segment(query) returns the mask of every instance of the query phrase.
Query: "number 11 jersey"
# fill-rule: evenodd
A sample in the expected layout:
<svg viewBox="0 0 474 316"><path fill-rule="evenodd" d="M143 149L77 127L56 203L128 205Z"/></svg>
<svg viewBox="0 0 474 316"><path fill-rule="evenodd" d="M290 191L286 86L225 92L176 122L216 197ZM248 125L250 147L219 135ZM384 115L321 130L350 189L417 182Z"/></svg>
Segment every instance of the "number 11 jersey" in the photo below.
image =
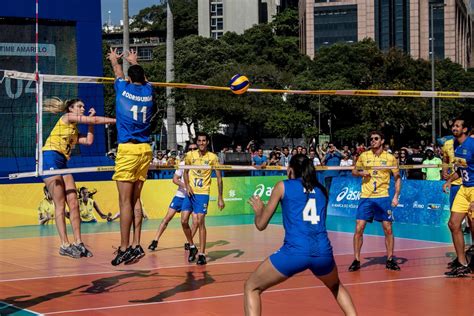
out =
<svg viewBox="0 0 474 316"><path fill-rule="evenodd" d="M150 131L150 121L152 116L153 106L153 88L150 83L140 84L134 84L129 82L122 78L117 78L114 85L116 93L116 122L119 144L134 141L132 142L144 143L149 141Z"/></svg>

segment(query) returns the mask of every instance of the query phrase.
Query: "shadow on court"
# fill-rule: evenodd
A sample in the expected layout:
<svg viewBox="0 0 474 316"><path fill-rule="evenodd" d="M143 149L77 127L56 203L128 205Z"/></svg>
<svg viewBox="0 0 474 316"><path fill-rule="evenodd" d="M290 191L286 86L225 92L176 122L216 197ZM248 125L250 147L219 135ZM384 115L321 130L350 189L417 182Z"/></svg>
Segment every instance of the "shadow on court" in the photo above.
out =
<svg viewBox="0 0 474 316"><path fill-rule="evenodd" d="M218 241L208 242L206 243L206 247L207 249L218 246L224 246L230 244L230 242L226 240L216 240ZM173 249L184 249L183 246L177 246L179 247L160 248L153 251L148 251L151 252L156 252ZM195 238L195 241L199 240L198 239L197 234ZM199 244L196 244L198 247L199 249Z"/></svg>
<svg viewBox="0 0 474 316"><path fill-rule="evenodd" d="M208 252L207 256L208 262L216 261L217 260L228 256L233 255L234 258L237 258L243 255L245 252L239 249L234 249L230 250L221 250Z"/></svg>
<svg viewBox="0 0 474 316"><path fill-rule="evenodd" d="M365 268L370 266L381 265L385 266L387 260L387 256L383 256L379 257L364 257L364 260L368 260L362 264L361 265L361 269ZM401 266L407 262L408 262L408 258L399 257L395 257L396 256L393 257L398 265Z"/></svg>
<svg viewBox="0 0 474 316"><path fill-rule="evenodd" d="M14 306L1 307L0 311L0 315L8 315L12 314L17 313L22 309L27 309L42 303L46 302L72 294L76 290L86 287L88 285L83 285L67 290L63 291L55 292L43 295L25 300L20 299L28 298L32 295L26 295L14 296L3 299L0 299L1 302L9 304Z"/></svg>
<svg viewBox="0 0 474 316"><path fill-rule="evenodd" d="M127 284L129 282L120 282L126 279L139 277L144 278L155 276L159 275L157 272L149 274L152 271L136 271L138 272L127 273L119 275L99 279L92 281L92 285L83 291L81 291L82 293L97 294L104 293L123 285Z"/></svg>
<svg viewBox="0 0 474 316"><path fill-rule="evenodd" d="M144 303L161 302L167 298L171 297L179 293L194 291L198 290L202 287L206 285L214 283L215 279L206 271L193 273L195 272L188 271L186 274L186 278L184 282L168 290L162 292L154 296L147 299L141 300L131 300L128 302L135 303ZM196 279L195 274L202 274L202 278Z"/></svg>

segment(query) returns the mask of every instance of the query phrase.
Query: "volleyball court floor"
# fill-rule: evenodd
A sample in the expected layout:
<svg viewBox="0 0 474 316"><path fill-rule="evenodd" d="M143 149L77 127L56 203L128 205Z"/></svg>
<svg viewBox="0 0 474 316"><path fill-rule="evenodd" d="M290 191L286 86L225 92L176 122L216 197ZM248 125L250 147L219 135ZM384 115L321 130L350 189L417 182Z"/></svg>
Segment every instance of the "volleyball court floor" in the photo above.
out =
<svg viewBox="0 0 474 316"><path fill-rule="evenodd" d="M208 217L208 263L205 267L187 263L183 245L184 238L178 219L174 219L160 241L157 251L149 252L138 264L114 267L109 264L114 255L112 245L119 245L119 223L100 223L83 225L83 239L95 255L91 258L73 259L59 256L58 251L58 239L54 225L0 229L0 315L165 315L243 315L243 290L244 282L261 261L281 246L284 234L280 214L276 214L268 228L260 233L252 224L253 216L234 216ZM458 279L448 279L443 276L446 265L454 256L447 228L410 225L395 223L396 255L401 271L389 271L385 269L385 243L379 223L368 225L364 239L361 271L350 273L346 271L353 259L352 234L354 223L353 219L329 216L327 225L341 279L350 292L360 315L474 315L473 295L474 291L474 276ZM309 272L303 272L264 293L262 297L264 315L342 315L330 292ZM159 220L145 221L142 242L145 250L155 233Z"/></svg>

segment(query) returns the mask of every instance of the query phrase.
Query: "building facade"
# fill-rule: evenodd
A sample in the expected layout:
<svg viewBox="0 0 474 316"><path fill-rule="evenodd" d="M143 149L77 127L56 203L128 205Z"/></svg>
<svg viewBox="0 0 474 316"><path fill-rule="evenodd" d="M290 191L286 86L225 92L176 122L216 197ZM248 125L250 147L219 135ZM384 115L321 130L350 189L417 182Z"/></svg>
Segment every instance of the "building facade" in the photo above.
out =
<svg viewBox="0 0 474 316"><path fill-rule="evenodd" d="M448 58L466 68L474 66L472 58L472 28L471 1L463 0L399 0L301 0L299 4L300 30L300 51L313 58L318 50L325 45L330 45L336 42L353 42L367 38L373 39L383 51L396 47L408 53L414 58L430 59L432 49L431 45L433 42L435 58Z"/></svg>
<svg viewBox="0 0 474 316"><path fill-rule="evenodd" d="M200 36L217 39L222 36L225 32L234 32L241 34L247 29L251 28L254 25L271 21L274 15L276 15L282 4L287 1L273 0L198 0L198 31Z"/></svg>

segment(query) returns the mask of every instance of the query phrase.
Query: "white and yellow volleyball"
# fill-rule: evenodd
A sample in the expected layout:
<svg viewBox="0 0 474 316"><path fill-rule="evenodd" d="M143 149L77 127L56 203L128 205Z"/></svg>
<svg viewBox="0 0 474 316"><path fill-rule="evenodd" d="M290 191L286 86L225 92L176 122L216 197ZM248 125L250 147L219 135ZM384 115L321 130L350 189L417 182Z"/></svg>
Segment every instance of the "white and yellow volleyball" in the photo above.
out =
<svg viewBox="0 0 474 316"><path fill-rule="evenodd" d="M247 77L239 74L235 74L231 79L229 83L230 88L233 93L239 95L245 93L248 89L250 85L249 81Z"/></svg>

